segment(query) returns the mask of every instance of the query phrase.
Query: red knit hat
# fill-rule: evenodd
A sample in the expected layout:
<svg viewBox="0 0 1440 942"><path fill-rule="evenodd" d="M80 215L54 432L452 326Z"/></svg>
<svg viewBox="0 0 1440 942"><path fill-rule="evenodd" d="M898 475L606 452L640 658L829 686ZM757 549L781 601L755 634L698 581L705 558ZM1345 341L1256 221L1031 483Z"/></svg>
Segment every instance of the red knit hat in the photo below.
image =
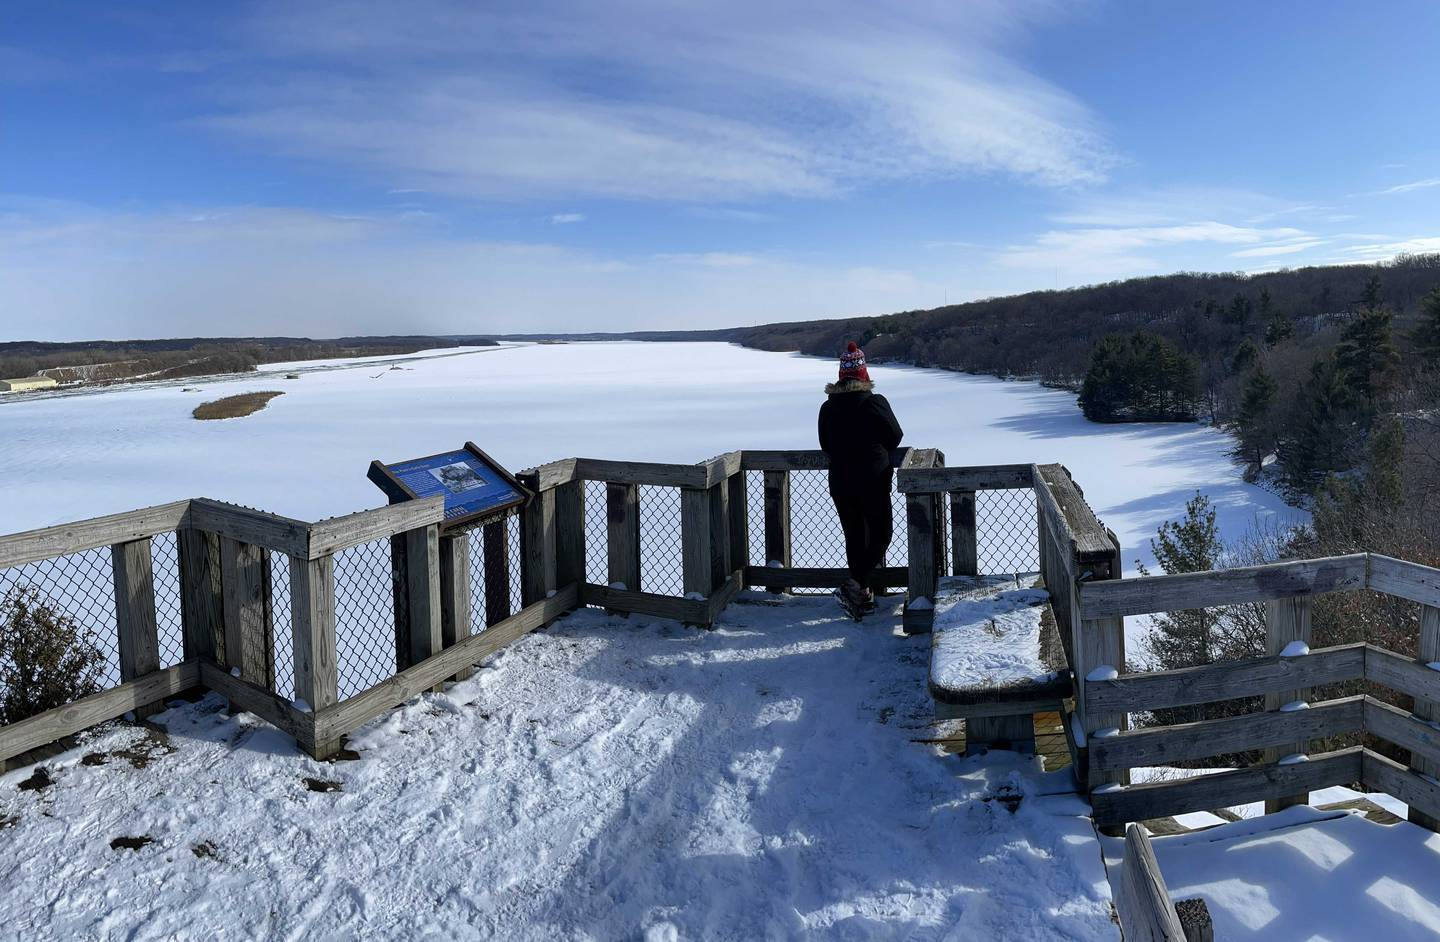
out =
<svg viewBox="0 0 1440 942"><path fill-rule="evenodd" d="M839 381L853 380L870 381L864 353L854 341L850 341L845 352L841 354L839 368Z"/></svg>

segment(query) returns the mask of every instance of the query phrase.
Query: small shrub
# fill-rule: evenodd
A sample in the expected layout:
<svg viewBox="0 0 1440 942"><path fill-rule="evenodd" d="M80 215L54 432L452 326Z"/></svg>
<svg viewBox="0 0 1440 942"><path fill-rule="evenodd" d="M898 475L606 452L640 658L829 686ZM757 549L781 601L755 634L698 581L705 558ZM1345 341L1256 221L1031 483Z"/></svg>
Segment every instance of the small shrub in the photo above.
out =
<svg viewBox="0 0 1440 942"><path fill-rule="evenodd" d="M239 394L200 404L191 413L196 420L213 420L247 416L264 408L274 398L284 394L280 391L264 391Z"/></svg>
<svg viewBox="0 0 1440 942"><path fill-rule="evenodd" d="M105 666L105 657L95 644L92 634L76 625L72 618L56 610L34 587L21 585L10 590L0 602L0 724L10 724L98 692L100 676Z"/></svg>

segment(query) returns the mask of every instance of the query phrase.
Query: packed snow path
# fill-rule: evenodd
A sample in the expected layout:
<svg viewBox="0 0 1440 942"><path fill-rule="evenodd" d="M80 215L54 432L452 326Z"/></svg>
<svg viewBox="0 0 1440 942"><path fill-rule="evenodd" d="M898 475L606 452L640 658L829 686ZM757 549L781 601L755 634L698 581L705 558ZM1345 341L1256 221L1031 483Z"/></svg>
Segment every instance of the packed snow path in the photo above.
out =
<svg viewBox="0 0 1440 942"><path fill-rule="evenodd" d="M782 602L747 593L710 633L662 621L584 611L519 641L467 681L384 716L351 738L360 759L325 764L308 759L286 737L247 714L229 718L217 697L174 707L160 717L168 736L112 725L55 761L0 777L0 936L157 938L693 938L1117 939L1098 842L1065 773L1042 774L1032 761L1004 751L965 761L929 746L931 706L925 692L930 638L897 636L894 606L856 626L827 597Z"/></svg>

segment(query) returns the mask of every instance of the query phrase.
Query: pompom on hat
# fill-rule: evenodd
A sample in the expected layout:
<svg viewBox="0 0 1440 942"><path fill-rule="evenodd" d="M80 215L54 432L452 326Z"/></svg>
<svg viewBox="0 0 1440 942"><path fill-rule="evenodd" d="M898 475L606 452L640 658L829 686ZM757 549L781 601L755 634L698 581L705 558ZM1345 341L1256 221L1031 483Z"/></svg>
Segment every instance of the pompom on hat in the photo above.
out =
<svg viewBox="0 0 1440 942"><path fill-rule="evenodd" d="M839 365L839 381L844 382L848 380L870 381L864 353L854 341L850 341L845 352L841 353Z"/></svg>

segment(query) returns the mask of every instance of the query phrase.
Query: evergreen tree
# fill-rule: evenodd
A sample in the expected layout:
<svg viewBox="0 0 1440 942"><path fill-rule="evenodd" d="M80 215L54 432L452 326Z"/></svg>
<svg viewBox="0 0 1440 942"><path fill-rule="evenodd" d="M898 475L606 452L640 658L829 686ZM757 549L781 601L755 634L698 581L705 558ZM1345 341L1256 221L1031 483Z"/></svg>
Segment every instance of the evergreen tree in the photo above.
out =
<svg viewBox="0 0 1440 942"><path fill-rule="evenodd" d="M1430 368L1440 367L1440 288L1436 288L1426 295L1421 304L1420 322L1412 335L1412 339L1416 346L1417 353L1423 358L1423 362Z"/></svg>
<svg viewBox="0 0 1440 942"><path fill-rule="evenodd" d="M1297 494L1311 495L1330 473L1350 469L1360 431L1363 408L1355 392L1332 357L1322 357L1314 362L1309 376L1299 391L1290 420L1286 423L1279 442L1279 459L1288 486Z"/></svg>
<svg viewBox="0 0 1440 942"><path fill-rule="evenodd" d="M1288 317L1276 309L1271 312L1266 328L1264 339L1267 346L1273 347L1291 338L1294 330L1293 323Z"/></svg>
<svg viewBox="0 0 1440 942"><path fill-rule="evenodd" d="M1232 300L1231 304L1225 315L1226 322L1237 325L1243 329L1248 326L1253 310L1253 304L1249 298L1241 294L1236 294Z"/></svg>
<svg viewBox="0 0 1440 942"><path fill-rule="evenodd" d="M1378 274L1371 274L1367 281L1358 303L1362 310L1374 310L1381 306L1383 296L1380 278Z"/></svg>
<svg viewBox="0 0 1440 942"><path fill-rule="evenodd" d="M1358 318L1345 328L1335 352L1337 366L1343 371L1352 386L1373 414L1378 399L1399 361L1399 356L1393 343L1390 311L1379 307L1367 307Z"/></svg>
<svg viewBox="0 0 1440 942"><path fill-rule="evenodd" d="M1180 352L1173 344L1153 333L1137 332L1129 335L1106 335L1095 348L1080 392L1079 404L1088 419L1104 422L1127 421L1193 421L1197 394L1196 367L1194 361Z"/></svg>
<svg viewBox="0 0 1440 942"><path fill-rule="evenodd" d="M1248 372L1258 363L1260 356L1260 350L1251 339L1247 338L1239 344L1231 361L1231 371L1235 374L1240 374Z"/></svg>
<svg viewBox="0 0 1440 942"><path fill-rule="evenodd" d="M1275 449L1278 435L1277 407L1278 383L1258 364L1248 376L1243 389L1235 421L1237 444L1233 455L1258 468Z"/></svg>

